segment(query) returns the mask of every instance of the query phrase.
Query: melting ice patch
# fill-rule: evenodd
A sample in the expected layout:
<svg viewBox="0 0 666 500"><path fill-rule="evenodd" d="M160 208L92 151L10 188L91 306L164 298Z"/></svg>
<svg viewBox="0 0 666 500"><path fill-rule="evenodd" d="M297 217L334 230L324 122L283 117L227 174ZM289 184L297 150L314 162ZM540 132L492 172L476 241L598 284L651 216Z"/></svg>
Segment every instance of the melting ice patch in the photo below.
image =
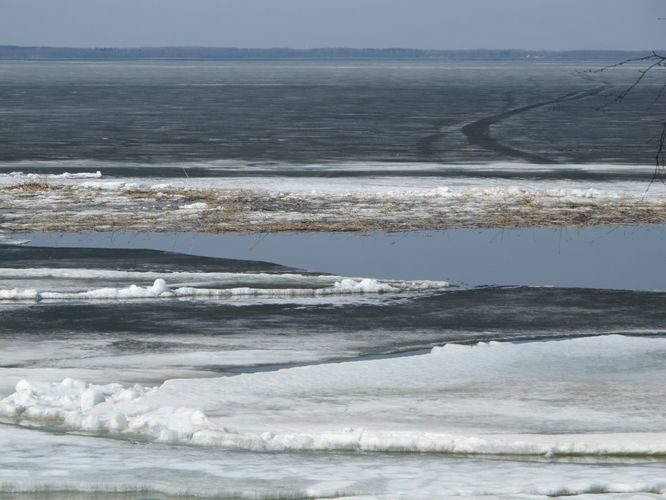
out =
<svg viewBox="0 0 666 500"><path fill-rule="evenodd" d="M99 170L95 172L78 172L74 173L66 172L59 174L48 174L26 173L19 171L11 172L8 174L0 174L0 177L8 177L16 179L23 179L31 181L53 180L62 179L87 179L94 178L98 179L103 177L102 172Z"/></svg>
<svg viewBox="0 0 666 500"><path fill-rule="evenodd" d="M186 204L179 207L180 210L191 210L195 211L200 210L205 210L209 208L207 203L199 202L195 202L197 203Z"/></svg>
<svg viewBox="0 0 666 500"><path fill-rule="evenodd" d="M613 336L521 344L497 343L472 346L451 346L423 355L389 359L326 364L211 379L170 380L155 388L114 384L97 385L71 380L51 383L19 382L13 394L0 402L0 414L6 420L27 425L48 424L70 430L166 442L175 442L253 451L342 450L565 456L666 456L666 427L663 420L666 339Z"/></svg>
<svg viewBox="0 0 666 500"><path fill-rule="evenodd" d="M31 240L19 239L6 235L0 233L0 245L21 246L31 242L29 241Z"/></svg>
<svg viewBox="0 0 666 500"><path fill-rule="evenodd" d="M349 278L340 276L290 273L180 272L131 271L73 268L0 268L0 280L20 286L9 288L0 284L0 301L81 300L119 300L169 298L201 298L216 299L240 297L321 297L367 294L386 294L444 289L449 283L441 281L404 281L361 278ZM93 286L97 284L108 286Z"/></svg>
<svg viewBox="0 0 666 500"><path fill-rule="evenodd" d="M241 297L316 297L339 296L359 294L377 294L435 290L448 287L448 282L428 281L405 282L401 281L383 281L366 278L342 278L332 282L330 286L299 288L260 288L250 287L208 288L188 286L169 287L164 279L158 278L149 286L141 286L133 284L127 287L107 287L90 289L82 291L55 291L17 288L9 289L0 289L0 301L13 301L28 300L32 301L51 300L121 300L167 298L200 298L215 299Z"/></svg>

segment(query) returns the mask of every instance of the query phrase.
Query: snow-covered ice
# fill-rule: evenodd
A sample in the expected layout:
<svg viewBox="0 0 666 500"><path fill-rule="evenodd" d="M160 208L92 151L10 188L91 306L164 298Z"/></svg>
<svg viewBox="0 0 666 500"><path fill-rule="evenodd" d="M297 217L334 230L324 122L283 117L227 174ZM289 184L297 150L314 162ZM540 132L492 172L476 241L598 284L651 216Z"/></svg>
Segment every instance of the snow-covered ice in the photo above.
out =
<svg viewBox="0 0 666 500"><path fill-rule="evenodd" d="M638 462L622 464L617 462L536 460L525 461L472 458L461 460L444 456L341 453L252 453L196 447L178 447L157 443L146 445L119 440L56 434L4 426L0 426L0 443L4 443L0 461L0 494L25 493L88 495L105 492L132 495L139 491L146 497L154 495L189 495L205 498L235 497L268 498L338 497L369 498L425 498L542 499L558 495L578 495L582 498L651 499L662 498L666 488L662 462Z"/></svg>
<svg viewBox="0 0 666 500"><path fill-rule="evenodd" d="M0 412L5 419L27 425L49 425L87 433L106 433L149 440L204 445L252 451L319 450L426 452L453 454L553 456L666 456L666 430L661 416L663 411L666 339L606 336L524 344L505 343L471 346L450 345L429 354L390 359L325 364L221 378L170 380L158 387L99 385L69 380L47 383L20 381L14 393L1 401Z"/></svg>
<svg viewBox="0 0 666 500"><path fill-rule="evenodd" d="M120 300L170 298L196 298L217 299L241 297L320 297L362 294L377 294L440 290L448 287L448 283L441 281L383 281L366 278L348 278L324 276L304 278L305 284L316 283L318 287L304 286L293 288L274 287L283 283L298 282L299 275L259 275L227 273L182 273L180 279L193 277L213 279L217 276L226 284L232 284L236 281L255 281L259 284L272 285L274 288L241 286L230 286L222 288L207 288L203 286L169 286L164 278L158 278L150 285L143 286L132 284L125 287L107 287L79 290L12 288L0 288L0 301L81 300ZM144 278L160 274L149 272L140 273L105 271L92 271L81 270L43 273L27 271L26 276L42 278L57 277L75 278L81 276L88 278L92 276L105 277L139 277ZM14 270L3 269L5 276L10 275L18 278L21 273Z"/></svg>

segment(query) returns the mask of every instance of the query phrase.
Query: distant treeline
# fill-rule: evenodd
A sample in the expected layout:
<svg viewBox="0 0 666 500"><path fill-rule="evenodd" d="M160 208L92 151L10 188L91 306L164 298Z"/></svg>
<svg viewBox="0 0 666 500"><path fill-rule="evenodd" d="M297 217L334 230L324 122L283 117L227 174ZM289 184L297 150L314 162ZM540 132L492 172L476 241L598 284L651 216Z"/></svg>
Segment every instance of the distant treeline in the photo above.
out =
<svg viewBox="0 0 666 500"><path fill-rule="evenodd" d="M608 50L542 51L481 49L477 50L424 50L399 48L369 49L333 48L299 49L280 48L262 49L201 47L155 47L133 48L89 48L0 46L0 60L192 60L458 60L462 61L487 60L493 61L512 60L528 60L533 59L549 61L601 60L618 61L648 55L649 51L612 51Z"/></svg>

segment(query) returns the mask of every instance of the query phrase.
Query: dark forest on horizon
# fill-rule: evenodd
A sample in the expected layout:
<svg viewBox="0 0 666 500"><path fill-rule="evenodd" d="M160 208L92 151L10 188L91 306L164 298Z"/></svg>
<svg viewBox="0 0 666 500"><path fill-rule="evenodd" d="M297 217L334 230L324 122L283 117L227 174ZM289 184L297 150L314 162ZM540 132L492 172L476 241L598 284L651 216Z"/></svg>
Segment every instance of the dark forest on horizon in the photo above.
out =
<svg viewBox="0 0 666 500"><path fill-rule="evenodd" d="M369 49L339 48L294 49L288 48L272 48L266 49L219 47L153 47L119 48L32 47L0 45L0 60L249 60L411 60L476 61L514 61L529 60L552 61L618 61L650 55L651 51L593 50L558 51L524 50L510 49L506 50L488 49L460 50L428 50L401 48Z"/></svg>

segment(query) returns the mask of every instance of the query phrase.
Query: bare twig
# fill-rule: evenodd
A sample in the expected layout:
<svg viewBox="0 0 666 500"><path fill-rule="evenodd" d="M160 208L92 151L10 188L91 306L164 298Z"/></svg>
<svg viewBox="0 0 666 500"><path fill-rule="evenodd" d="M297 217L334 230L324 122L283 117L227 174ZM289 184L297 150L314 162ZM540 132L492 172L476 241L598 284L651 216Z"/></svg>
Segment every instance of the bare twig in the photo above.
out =
<svg viewBox="0 0 666 500"><path fill-rule="evenodd" d="M664 151L666 139L666 122L663 125L658 144L658 149L655 158L655 169L654 174L646 190L646 193L654 182L657 180L661 180L662 183L665 183L666 177L666 151Z"/></svg>
<svg viewBox="0 0 666 500"><path fill-rule="evenodd" d="M634 62L638 62L647 61L655 59L662 61L666 60L666 56L661 56L654 51L649 55L645 56L636 58L630 58L617 63L612 64L604 67L588 71L591 73L599 73L628 64Z"/></svg>
<svg viewBox="0 0 666 500"><path fill-rule="evenodd" d="M661 65L664 59L660 56L656 56L660 58L659 59L643 70L639 70L639 77L616 98L616 102L622 101L636 86L638 86L648 73L654 68Z"/></svg>
<svg viewBox="0 0 666 500"><path fill-rule="evenodd" d="M636 58L632 58L591 71L593 73L599 73L631 63L640 62L650 62L649 66L643 69L639 69L639 76L617 96L614 100L603 105L598 109L603 109L611 104L621 102L638 86L653 69L660 66L666 68L666 56L659 54L653 50L652 53L646 56ZM652 185L656 180L660 180L664 184L666 180L666 153L665 149L666 135L666 123L664 123L658 140L658 146L655 158L655 169L652 177L646 189L646 194ZM660 88L655 99L655 102L659 101L666 89L666 81Z"/></svg>
<svg viewBox="0 0 666 500"><path fill-rule="evenodd" d="M636 58L632 58L597 69L588 71L591 73L600 73L632 63L641 62L652 62L647 68L638 70L639 76L611 101L599 107L599 109L603 109L615 103L623 101L644 79L654 68L661 66L666 66L666 56L659 54L654 50L650 55ZM666 86L666 81L659 91L656 100L659 100Z"/></svg>

